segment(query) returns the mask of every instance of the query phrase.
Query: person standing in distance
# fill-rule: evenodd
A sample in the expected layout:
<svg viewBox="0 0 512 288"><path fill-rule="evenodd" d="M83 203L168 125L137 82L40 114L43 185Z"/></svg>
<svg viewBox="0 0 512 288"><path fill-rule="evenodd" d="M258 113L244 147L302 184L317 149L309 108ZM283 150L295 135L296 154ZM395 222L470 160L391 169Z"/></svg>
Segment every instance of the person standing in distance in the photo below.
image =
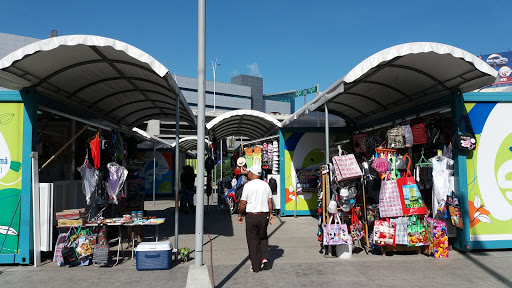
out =
<svg viewBox="0 0 512 288"><path fill-rule="evenodd" d="M244 186L239 206L238 223L243 224L244 219L243 212L246 211L246 235L249 253L249 257L252 265L251 270L256 273L267 267L268 263L268 240L267 229L269 221L271 225L276 222L272 213L272 193L268 184L260 179L261 173L261 168L257 166L252 166L248 170L248 181Z"/></svg>

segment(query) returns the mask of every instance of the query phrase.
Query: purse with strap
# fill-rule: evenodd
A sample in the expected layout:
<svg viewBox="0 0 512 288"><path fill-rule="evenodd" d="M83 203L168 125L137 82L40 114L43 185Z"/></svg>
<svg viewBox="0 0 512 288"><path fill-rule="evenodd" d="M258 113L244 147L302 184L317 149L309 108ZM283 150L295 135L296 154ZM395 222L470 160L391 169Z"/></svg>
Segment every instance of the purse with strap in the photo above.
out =
<svg viewBox="0 0 512 288"><path fill-rule="evenodd" d="M470 120L467 115L463 115L460 119L458 125L457 133L455 137L455 148L459 150L466 151L471 151L476 149L477 142L476 137L471 124ZM469 132L462 134L460 131L460 126L462 122L463 120L465 123L466 132Z"/></svg>
<svg viewBox="0 0 512 288"><path fill-rule="evenodd" d="M364 237L365 234L364 231L362 223L357 216L355 209L352 209L351 222L352 223L350 227L351 233L353 240L359 240Z"/></svg>
<svg viewBox="0 0 512 288"><path fill-rule="evenodd" d="M397 184L397 180L392 180L389 171L386 175L386 178L382 181L380 193L379 198L379 210L381 218L388 217L394 217L403 216L403 212L400 194Z"/></svg>
<svg viewBox="0 0 512 288"><path fill-rule="evenodd" d="M334 217L334 224L329 224L323 225L323 245L337 245L348 244L349 237L348 230L346 224L341 224L341 222L338 213L332 213L329 219L329 223L331 223Z"/></svg>

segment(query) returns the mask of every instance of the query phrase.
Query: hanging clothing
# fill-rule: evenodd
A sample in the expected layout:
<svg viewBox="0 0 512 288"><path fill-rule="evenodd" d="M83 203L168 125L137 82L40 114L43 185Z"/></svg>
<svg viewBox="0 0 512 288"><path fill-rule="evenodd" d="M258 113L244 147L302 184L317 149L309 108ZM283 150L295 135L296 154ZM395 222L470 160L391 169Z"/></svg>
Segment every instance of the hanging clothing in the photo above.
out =
<svg viewBox="0 0 512 288"><path fill-rule="evenodd" d="M99 132L98 130L95 137L91 139L89 139L90 148L91 150L91 155L94 163L94 167L95 169L99 169L100 167L100 151L101 153L100 147Z"/></svg>
<svg viewBox="0 0 512 288"><path fill-rule="evenodd" d="M453 166L453 160L443 156L436 156L428 160L432 163L433 192L437 201L438 202L446 199L446 196L450 194L450 177L452 176L453 170L448 168Z"/></svg>
<svg viewBox="0 0 512 288"><path fill-rule="evenodd" d="M112 162L107 164L108 171L109 173L109 177L106 184L108 195L113 199L115 204L117 204L117 195L122 189L126 178L128 174L128 172L126 168L117 164L118 163Z"/></svg>
<svg viewBox="0 0 512 288"><path fill-rule="evenodd" d="M86 158L83 164L79 167L76 169L80 172L82 179L82 189L86 197L87 206L88 205L90 205L90 198L94 191L95 191L97 183L98 183L99 175L99 171L95 169L89 163L86 155Z"/></svg>

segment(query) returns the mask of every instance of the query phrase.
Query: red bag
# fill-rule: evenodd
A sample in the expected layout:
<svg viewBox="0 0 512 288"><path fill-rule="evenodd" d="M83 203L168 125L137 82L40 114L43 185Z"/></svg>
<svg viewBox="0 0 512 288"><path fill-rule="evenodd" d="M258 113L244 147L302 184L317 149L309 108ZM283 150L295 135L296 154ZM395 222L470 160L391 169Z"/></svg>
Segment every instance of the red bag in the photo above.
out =
<svg viewBox="0 0 512 288"><path fill-rule="evenodd" d="M360 240L365 234L362 223L357 217L355 209L352 209L351 223L350 228L353 241L358 240Z"/></svg>
<svg viewBox="0 0 512 288"><path fill-rule="evenodd" d="M403 215L425 215L429 213L422 199L421 194L416 183L416 182L409 169L410 165L410 158L407 154L403 158L409 158L409 164L407 168L407 173L405 177L400 178L396 180L397 184L400 194L400 198L402 206Z"/></svg>
<svg viewBox="0 0 512 288"><path fill-rule="evenodd" d="M388 218L387 220L376 220L374 225L373 238L373 244L381 246L388 245L395 246L396 223L391 222Z"/></svg>
<svg viewBox="0 0 512 288"><path fill-rule="evenodd" d="M427 143L426 125L424 119L422 118L416 118L412 120L411 119L410 125L413 136L413 143L414 145Z"/></svg>

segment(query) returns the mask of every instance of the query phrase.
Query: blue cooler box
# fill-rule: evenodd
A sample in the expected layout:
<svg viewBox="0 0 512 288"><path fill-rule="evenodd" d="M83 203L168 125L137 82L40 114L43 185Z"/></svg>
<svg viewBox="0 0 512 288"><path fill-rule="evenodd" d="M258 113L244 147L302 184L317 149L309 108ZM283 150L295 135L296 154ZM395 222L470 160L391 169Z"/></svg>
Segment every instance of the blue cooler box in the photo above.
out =
<svg viewBox="0 0 512 288"><path fill-rule="evenodd" d="M141 270L164 270L170 268L170 264L172 245L170 242L141 242L136 248L136 269L140 271Z"/></svg>

